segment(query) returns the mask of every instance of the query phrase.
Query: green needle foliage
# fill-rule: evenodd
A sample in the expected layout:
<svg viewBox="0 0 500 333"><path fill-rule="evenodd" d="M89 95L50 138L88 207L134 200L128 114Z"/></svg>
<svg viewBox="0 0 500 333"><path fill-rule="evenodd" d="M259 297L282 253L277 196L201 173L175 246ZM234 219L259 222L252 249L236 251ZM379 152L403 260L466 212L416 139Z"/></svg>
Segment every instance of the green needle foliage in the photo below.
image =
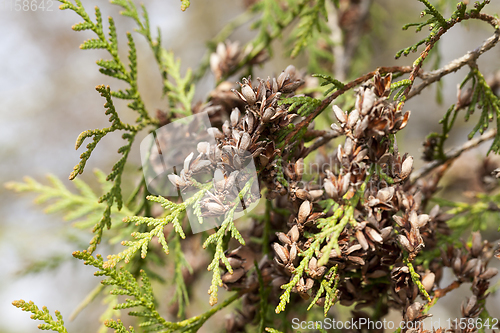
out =
<svg viewBox="0 0 500 333"><path fill-rule="evenodd" d="M39 324L38 327L41 330L51 330L57 332L63 333L67 333L62 316L59 311L55 311L56 320L50 315L49 310L44 306L41 311L32 301L26 302L23 300L19 300L12 303L15 307L19 308L24 311L32 313L31 319L36 320L41 320L45 322L45 324Z"/></svg>

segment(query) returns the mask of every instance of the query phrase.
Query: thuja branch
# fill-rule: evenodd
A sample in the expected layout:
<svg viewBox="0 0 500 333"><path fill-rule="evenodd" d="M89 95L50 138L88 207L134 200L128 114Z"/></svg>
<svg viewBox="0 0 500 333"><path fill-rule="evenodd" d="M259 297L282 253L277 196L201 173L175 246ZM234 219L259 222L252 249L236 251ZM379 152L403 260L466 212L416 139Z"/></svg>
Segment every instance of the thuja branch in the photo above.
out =
<svg viewBox="0 0 500 333"><path fill-rule="evenodd" d="M169 250L165 237L164 229L167 224L171 223L176 233L183 239L186 237L182 228L182 219L188 207L193 205L200 200L213 183L208 183L201 188L197 193L185 201L178 204L168 200L160 196L149 196L146 198L150 201L160 203L162 207L168 211L165 217L157 218L138 216L131 216L124 219L125 223L134 222L137 226L146 225L153 228L145 232L135 232L131 235L136 240L130 241L123 241L122 245L127 246L127 249L117 254L109 255L103 267L113 267L122 260L129 262L133 255L140 250L142 259L146 257L149 245L153 238L156 236L164 251L168 256Z"/></svg>
<svg viewBox="0 0 500 333"><path fill-rule="evenodd" d="M368 73L355 79L356 80L351 81L322 100L320 105L309 114L306 118L296 125L292 131L287 135L284 141L284 146L288 145L301 129L306 128L322 111L326 109L331 102L341 95L366 81L372 78L378 73L382 74L393 73L408 73L412 71L412 67L408 66L395 66L391 67L380 67L376 70Z"/></svg>
<svg viewBox="0 0 500 333"><path fill-rule="evenodd" d="M497 133L497 129L490 129L479 137L468 141L461 146L453 149L446 154L444 159L435 160L427 164L420 169L413 172L411 178L412 183L416 182L419 179L424 176L428 173L441 165L446 163L459 157L462 153L475 147L476 147L483 142L493 139Z"/></svg>
<svg viewBox="0 0 500 333"><path fill-rule="evenodd" d="M210 244L215 244L215 253L212 261L207 269L213 272L212 282L209 290L210 298L209 302L212 306L218 302L218 287L222 287L223 283L221 277L220 261L224 264L230 274L233 274L233 270L224 252L225 250L224 237L227 231L241 244L245 246L245 241L237 229L234 224L234 214L239 203L244 200L245 195L250 191L253 180L247 182L243 189L240 192L234 203L234 207L229 210L226 214L226 216L219 229L214 234L210 235L204 243L202 248L207 248Z"/></svg>
<svg viewBox="0 0 500 333"><path fill-rule="evenodd" d="M474 50L469 52L465 55L459 58L452 61L445 66L437 70L429 72L425 72L418 75L424 81L410 91L407 97L409 99L419 94L429 85L435 82L440 80L444 76L457 71L464 66L468 64L470 65L475 63L478 58L485 52L492 48L496 45L500 38L500 30L496 30L494 35L490 37L480 46Z"/></svg>
<svg viewBox="0 0 500 333"><path fill-rule="evenodd" d="M26 302L23 300L18 300L11 303L18 308L20 308L24 311L33 313L31 319L37 320L41 320L46 323L38 325L39 330L50 330L61 333L67 333L62 316L60 312L56 310L55 315L57 320L54 320L50 314L48 309L44 306L41 311L32 301Z"/></svg>
<svg viewBox="0 0 500 333"><path fill-rule="evenodd" d="M129 49L129 66L130 70L128 70L120 58L118 53L118 49L116 29L113 18L109 17L109 40L103 32L102 16L99 7L95 6L96 23L93 22L84 8L80 0L75 0L75 5L69 0L57 0L62 3L59 7L60 10L70 9L80 16L84 21L73 26L72 29L76 31L92 30L98 38L90 39L81 44L80 49L104 49L108 51L113 60L100 60L96 63L101 67L99 72L126 82L131 86L125 92L121 91L113 92L112 95L121 99L134 100L128 106L139 113L139 117L136 122L141 122L143 119L151 121L150 117L145 107L139 92L137 82L137 62L135 45L131 35L127 34Z"/></svg>
<svg viewBox="0 0 500 333"><path fill-rule="evenodd" d="M443 21L442 16L434 11L431 10L431 14L438 17L439 25L431 25L433 29L429 36L425 41L426 47L415 61L413 64L413 69L410 74L409 83L405 89L402 96L403 103L409 96L410 91L421 68L430 51L441 37L444 34L451 28L458 23L464 20L473 19L478 19L486 22L493 26L496 31L495 32L496 39L498 39L499 23L498 19L490 15L479 13L479 10L472 10L469 12L465 12L465 6L462 2L457 7L458 9L454 12L449 20ZM430 6L427 0L420 0ZM397 58L402 53L398 53ZM495 45L493 44L490 48Z"/></svg>

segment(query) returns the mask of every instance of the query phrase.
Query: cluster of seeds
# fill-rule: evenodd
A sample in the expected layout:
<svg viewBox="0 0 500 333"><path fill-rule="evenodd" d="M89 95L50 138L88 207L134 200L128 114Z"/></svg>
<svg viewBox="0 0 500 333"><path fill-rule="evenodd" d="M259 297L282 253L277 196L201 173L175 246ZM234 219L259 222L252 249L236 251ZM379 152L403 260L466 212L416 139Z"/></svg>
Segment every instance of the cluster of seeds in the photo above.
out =
<svg viewBox="0 0 500 333"><path fill-rule="evenodd" d="M493 253L489 242L481 242L479 234L474 234L472 248L465 245L462 250L450 248L443 252L442 258L432 258L427 265L411 264L424 247L428 250L440 248L436 233L447 235L451 232L445 222L452 216L441 213L437 204L427 215L424 211L430 197L437 189L437 180L426 183L410 183L409 177L413 169L413 157L399 154L395 134L407 125L411 112L403 112L402 105L389 100L391 77L378 75L358 89L354 109L348 113L334 105L333 110L338 123L332 125L335 136L346 136L330 159L335 165L323 165L315 179L322 180L318 183L305 176L305 159L310 152L302 142L293 142L285 146L279 145L284 131L305 118L288 110L289 105L277 103L281 97L291 97L304 82L297 74L291 65L276 78L258 79L256 85L249 79L243 79L239 91L232 89L239 100L220 128L212 127L207 131L216 141L215 145L204 142L198 145L198 157L188 156L180 176L171 175L170 181L180 187L191 184L191 176L203 167L214 171L213 187L201 201L202 216L224 216L238 198L238 192L249 179L243 168L250 160L254 162L259 175L244 206L260 197L260 188L264 188L268 200L272 200L273 209L268 212L270 226L276 231L267 244L251 244L226 253L234 272L224 272L222 280L226 289L245 291L243 311L229 316L226 327L229 332L243 332L246 324L254 321L259 304L259 278L272 288L269 300L278 300L282 287L296 277L305 252L310 248L321 230L320 222L337 214L336 207L349 222L336 234L327 235L321 249L308 259L306 267L291 290L305 300L314 299L319 306L326 304L321 282L337 279L335 300L346 306L355 305L352 314L353 318L371 318L366 309L376 307L380 318L388 313L390 308L399 309L407 322L419 322L428 316L417 297L427 298L429 294L442 292L436 287L442 276L443 266L452 267L459 283L472 282L473 295L462 307L463 316L473 318L481 312L489 281L498 272L486 266ZM257 274L251 261L240 253L262 253L262 247L270 246L275 258L262 257ZM210 108L221 110L234 101L227 95L220 94L210 104ZM243 236L247 239L263 237L262 222L254 221L253 227ZM331 240L336 246L325 253L324 249ZM331 273L333 267L337 267L336 276ZM232 59L227 45L228 59ZM325 209L325 203L330 203L329 209ZM360 200L352 201L358 195Z"/></svg>

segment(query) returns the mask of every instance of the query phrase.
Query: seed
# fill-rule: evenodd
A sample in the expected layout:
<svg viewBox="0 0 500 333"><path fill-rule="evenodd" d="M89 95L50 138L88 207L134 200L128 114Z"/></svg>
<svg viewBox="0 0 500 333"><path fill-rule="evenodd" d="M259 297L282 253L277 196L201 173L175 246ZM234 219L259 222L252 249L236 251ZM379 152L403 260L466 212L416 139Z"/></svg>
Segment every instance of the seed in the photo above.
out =
<svg viewBox="0 0 500 333"><path fill-rule="evenodd" d="M402 179L406 179L410 174L412 172L413 166L413 158L412 156L408 156L410 157L406 158L402 165L401 177Z"/></svg>
<svg viewBox="0 0 500 333"><path fill-rule="evenodd" d="M298 189L295 193L297 198L301 199L302 200L311 200L311 197L307 191L303 189Z"/></svg>
<svg viewBox="0 0 500 333"><path fill-rule="evenodd" d="M241 259L233 257L229 257L227 258L228 260L230 265L233 270L237 269L241 267L245 261Z"/></svg>
<svg viewBox="0 0 500 333"><path fill-rule="evenodd" d="M361 110L361 114L363 115L367 115L368 113L372 108L376 100L378 99L374 92L370 89L366 89L363 91L362 98L362 104L360 108Z"/></svg>
<svg viewBox="0 0 500 333"><path fill-rule="evenodd" d="M479 275L479 278L484 280L488 280L492 278L498 274L498 269L494 268L488 268L486 271Z"/></svg>
<svg viewBox="0 0 500 333"><path fill-rule="evenodd" d="M282 74L281 72L277 79L277 84L280 86L278 87L282 87L283 83L286 79L287 75L284 70L283 72L282 70ZM276 89L274 90L277 90L277 86Z"/></svg>
<svg viewBox="0 0 500 333"><path fill-rule="evenodd" d="M356 138L359 138L368 127L369 123L370 117L365 117L360 123L359 121L355 128L353 133Z"/></svg>
<svg viewBox="0 0 500 333"><path fill-rule="evenodd" d="M472 254L474 257L478 257L482 250L482 243L481 236L479 231L472 233Z"/></svg>
<svg viewBox="0 0 500 333"><path fill-rule="evenodd" d="M211 161L207 160L198 160L192 165L190 171L193 171L191 172L195 173L211 165L212 163Z"/></svg>
<svg viewBox="0 0 500 333"><path fill-rule="evenodd" d="M216 127L212 127L207 129L208 134L213 137L219 139L223 139L225 137L223 133L217 128Z"/></svg>
<svg viewBox="0 0 500 333"><path fill-rule="evenodd" d="M332 107L336 117L341 124L343 124L345 123L347 119L345 113L337 105L333 105L333 107Z"/></svg>
<svg viewBox="0 0 500 333"><path fill-rule="evenodd" d="M416 302L412 304L406 309L406 312L405 317L407 321L411 321L415 320L418 316L422 307L421 303L417 302Z"/></svg>
<svg viewBox="0 0 500 333"><path fill-rule="evenodd" d="M383 240L386 241L389 237L392 231L392 229L391 225L380 230L380 233Z"/></svg>
<svg viewBox="0 0 500 333"><path fill-rule="evenodd" d="M239 142L238 148L241 150L246 151L249 146L251 142L251 138L249 134L250 133L244 132L241 136Z"/></svg>
<svg viewBox="0 0 500 333"><path fill-rule="evenodd" d="M225 186L225 180L223 172L221 169L216 169L214 173L214 183L216 190L220 192L224 190Z"/></svg>
<svg viewBox="0 0 500 333"><path fill-rule="evenodd" d="M197 145L197 150L200 154L204 154L208 155L210 150L210 144L207 142L199 142Z"/></svg>
<svg viewBox="0 0 500 333"><path fill-rule="evenodd" d="M168 177L170 181L174 186L179 187L183 187L187 184L186 183L182 178L177 175L173 174L169 174Z"/></svg>
<svg viewBox="0 0 500 333"><path fill-rule="evenodd" d="M422 278L422 283L426 291L429 292L431 291L434 285L435 278L435 274L431 272L424 276L423 280Z"/></svg>
<svg viewBox="0 0 500 333"><path fill-rule="evenodd" d="M311 206L310 202L306 200L301 205L299 209L298 217L298 221L299 223L303 223L307 218L310 214L311 210Z"/></svg>
<svg viewBox="0 0 500 333"><path fill-rule="evenodd" d="M265 109L264 113L262 117L262 121L265 122L265 123L270 121L273 116L274 116L276 112L274 108L272 107L268 107L270 108Z"/></svg>
<svg viewBox="0 0 500 333"><path fill-rule="evenodd" d="M325 297L321 297L316 301L316 305L321 306L319 307L323 307L325 303L326 298Z"/></svg>
<svg viewBox="0 0 500 333"><path fill-rule="evenodd" d="M308 264L309 270L314 271L316 270L318 266L317 265L317 259L314 257L312 257L309 261L309 266Z"/></svg>
<svg viewBox="0 0 500 333"><path fill-rule="evenodd" d="M397 235L397 239L398 241L407 251L412 252L414 251L414 248L410 243L407 237L403 235L399 234L401 235Z"/></svg>
<svg viewBox="0 0 500 333"><path fill-rule="evenodd" d="M232 133L232 132L229 121L226 120L223 124L222 126L222 130L224 134L228 137L231 137ZM222 138L224 138L223 136Z"/></svg>
<svg viewBox="0 0 500 333"><path fill-rule="evenodd" d="M468 273L476 267L477 261L480 260L475 258L473 259L468 260L463 270L463 274L467 274Z"/></svg>
<svg viewBox="0 0 500 333"><path fill-rule="evenodd" d="M233 283L237 281L245 275L245 270L242 268L238 268L233 271L233 274L229 273L231 272L226 272L221 278L223 283Z"/></svg>
<svg viewBox="0 0 500 333"><path fill-rule="evenodd" d="M460 257L457 256L453 261L452 267L454 271L457 275L459 275L461 271L461 261Z"/></svg>
<svg viewBox="0 0 500 333"><path fill-rule="evenodd" d="M310 278L307 278L304 289L304 291L307 291L311 289L314 285L314 280Z"/></svg>
<svg viewBox="0 0 500 333"><path fill-rule="evenodd" d="M395 191L394 188L395 187L387 187L382 189L377 192L377 197L380 201L385 203L386 202L392 199L393 196Z"/></svg>
<svg viewBox="0 0 500 333"><path fill-rule="evenodd" d="M332 249L329 255L329 258L335 258L339 257L339 253L334 249L333 251Z"/></svg>
<svg viewBox="0 0 500 333"><path fill-rule="evenodd" d="M278 243L274 243L273 246L275 252L278 256L280 258L281 262L285 264L289 262L290 255L287 249L279 244Z"/></svg>
<svg viewBox="0 0 500 333"><path fill-rule="evenodd" d="M313 190L309 191L309 193L310 196L312 201L315 201L321 198L324 192L322 191L324 190Z"/></svg>
<svg viewBox="0 0 500 333"><path fill-rule="evenodd" d="M288 65L284 72L291 78L294 78L296 74L296 68L292 65Z"/></svg>
<svg viewBox="0 0 500 333"><path fill-rule="evenodd" d="M365 227L365 230L367 234L373 241L381 244L382 242L383 244L383 239L379 233L375 230L369 227Z"/></svg>
<svg viewBox="0 0 500 333"><path fill-rule="evenodd" d="M354 263L361 265L365 265L365 261L360 257L354 256L348 256L347 259Z"/></svg>
<svg viewBox="0 0 500 333"><path fill-rule="evenodd" d="M290 251L289 261L292 262L297 258L297 254L298 252L296 244L292 244Z"/></svg>
<svg viewBox="0 0 500 333"><path fill-rule="evenodd" d="M291 241L294 243L298 241L300 235L299 232L297 225L294 225L290 230L288 233L289 236Z"/></svg>
<svg viewBox="0 0 500 333"><path fill-rule="evenodd" d="M286 244L291 245L292 243L290 239L287 235L282 232L276 232L276 236L277 236L280 242Z"/></svg>
<svg viewBox="0 0 500 333"><path fill-rule="evenodd" d="M404 222L406 222L404 218L396 215L392 215L394 216L392 217L397 224L402 227L405 227L406 223Z"/></svg>
<svg viewBox="0 0 500 333"><path fill-rule="evenodd" d="M221 205L218 203L213 202L209 202L204 205L211 214L220 215L224 213L225 213L226 209Z"/></svg>
<svg viewBox="0 0 500 333"><path fill-rule="evenodd" d="M255 121L254 117L252 113L248 113L245 117L244 120L245 118L244 122L248 125L247 126L246 130L251 132L254 128L254 125Z"/></svg>
<svg viewBox="0 0 500 333"><path fill-rule="evenodd" d="M368 149L365 149L361 150L357 155L356 153L356 158L353 160L358 163L361 162L368 153Z"/></svg>
<svg viewBox="0 0 500 333"><path fill-rule="evenodd" d="M289 93L294 91L303 84L303 81L301 80L295 80L295 81L288 83L281 87L280 91L284 93Z"/></svg>
<svg viewBox="0 0 500 333"><path fill-rule="evenodd" d="M330 198L337 199L338 197L338 193L336 188L333 184L331 180L327 179L326 179L324 183L324 187L327 194Z"/></svg>
<svg viewBox="0 0 500 333"><path fill-rule="evenodd" d="M236 127L236 126L238 123L239 117L240 119L241 114L240 110L237 108L233 108L233 109L230 115L231 125L232 127Z"/></svg>
<svg viewBox="0 0 500 333"><path fill-rule="evenodd" d="M346 252L345 253L346 255L351 254L351 253L361 249L363 247L359 244L355 244L348 248Z"/></svg>
<svg viewBox="0 0 500 333"><path fill-rule="evenodd" d="M369 245L363 232L359 230L357 230L355 234L358 241L361 246L364 250L367 250L369 247Z"/></svg>
<svg viewBox="0 0 500 333"><path fill-rule="evenodd" d="M420 214L422 215L418 215L418 216L412 225L413 226L416 228L421 228L424 226L425 226L429 219L429 215L425 214ZM411 219L410 222L412 222Z"/></svg>
<svg viewBox="0 0 500 333"><path fill-rule="evenodd" d="M184 161L184 170L189 171L190 167L190 164L192 159L194 155L194 154L192 151L186 158Z"/></svg>
<svg viewBox="0 0 500 333"><path fill-rule="evenodd" d="M462 311L464 316L468 317L471 312L472 308L473 309L477 302L477 298L476 295L472 295L469 299L465 308L464 309L464 304L462 304Z"/></svg>
<svg viewBox="0 0 500 333"><path fill-rule="evenodd" d="M357 121L358 121L359 117L359 111L356 109L354 109L354 110L350 112L349 117L348 115L347 125L349 128L353 128Z"/></svg>
<svg viewBox="0 0 500 333"><path fill-rule="evenodd" d="M254 91L249 85L245 83L245 84L242 85L241 90L242 95L244 96L248 104L251 105L255 104L256 100L257 100L256 95Z"/></svg>
<svg viewBox="0 0 500 333"><path fill-rule="evenodd" d="M353 150L354 143L353 142L351 138L350 140L349 136L345 141L344 148L345 154L349 156L350 156Z"/></svg>
<svg viewBox="0 0 500 333"><path fill-rule="evenodd" d="M342 181L342 190L341 195L345 194L347 191L349 187L350 183L351 173L347 173L347 174L343 176Z"/></svg>
<svg viewBox="0 0 500 333"><path fill-rule="evenodd" d="M294 166L295 171L296 179L301 179L302 176L304 172L304 160L305 159L301 158L297 160Z"/></svg>

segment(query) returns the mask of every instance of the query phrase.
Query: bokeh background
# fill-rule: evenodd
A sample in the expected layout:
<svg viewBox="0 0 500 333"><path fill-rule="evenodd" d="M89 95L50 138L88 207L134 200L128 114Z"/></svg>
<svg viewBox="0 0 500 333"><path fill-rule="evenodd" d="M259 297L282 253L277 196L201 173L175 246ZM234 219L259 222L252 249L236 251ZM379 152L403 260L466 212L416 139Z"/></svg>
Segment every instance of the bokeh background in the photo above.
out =
<svg viewBox="0 0 500 333"><path fill-rule="evenodd" d="M82 151L74 151L74 142L81 131L104 127L108 124L103 107L104 101L93 88L100 84L110 84L114 90L121 87L118 82L99 73L94 61L107 55L99 51L82 51L77 48L83 40L92 37L92 32L73 32L70 27L80 19L71 11L60 11L56 2L52 1L51 11L15 11L4 7L11 0L4 0L0 15L0 185L10 181L21 181L25 174L45 183L45 174L54 174L71 188L71 182L67 178ZM72 251L85 248L90 237L88 232L75 230L58 215L44 215L40 206L33 204L34 195L19 195L0 187L0 332L37 332L37 323L29 319L29 315L12 306L11 301L18 299L32 300L39 305L46 305L52 311L58 308L67 319L81 301L98 283L99 279L92 276L93 270L72 259ZM243 0L194 0L186 12L180 12L180 2L175 0L146 0L145 4L149 11L152 27L160 26L163 36L163 44L180 58L184 69L197 66L205 52L205 42L213 37L232 19L244 10ZM394 55L398 50L415 42L428 32L416 34L410 30L403 32L400 28L403 23L416 20L423 7L418 1L376 0L372 8L384 19L370 34L372 40L366 66L370 69L380 66L411 64L416 55L395 62ZM443 105L436 103L434 87L406 104L412 113L409 125L400 138L400 149L416 157L421 157L421 145L426 135L440 129L438 122L450 104L456 102L456 86L468 72L464 69L443 79ZM471 22L455 27L445 35L438 47L443 64L475 48L492 33L491 28L482 22ZM161 94L161 81L153 56L141 36L135 38L138 50L140 88L149 110L165 109ZM122 141L119 135L112 134L102 140L89 162L81 178L95 185L91 170L98 167L107 174L118 157L116 151ZM485 144L456 162L444 184L452 187L457 179L468 179L477 169L489 145ZM90 13L95 5L100 6L104 17L114 16L119 36L119 45L126 46L125 33L134 29L132 20L118 16L118 8L105 1L86 0L82 2ZM257 71L256 76L266 77L278 73L291 62L301 69L306 66L306 58L300 57L292 61L284 55L282 41L275 43L276 58ZM469 291L465 286L443 299L433 312L442 321L459 316L459 306ZM96 315L105 306L84 310L74 321L65 320L70 332L96 332L98 325L93 321L87 321L84 317ZM481 57L478 63L484 74L500 70L500 45ZM62 263L56 270L43 270L36 274L23 274L35 261L56 255ZM462 144L475 119L469 124L459 121L452 134L449 144ZM214 76L208 75L198 83L196 101L204 101L214 83ZM231 36L231 40L249 41L254 34L246 24ZM491 297L488 309L492 316L500 317L500 298L498 294ZM131 153L131 167L140 163L138 143ZM500 3L494 0L485 11L500 14ZM123 119L135 119L122 104L117 103ZM208 303L207 286L199 286L199 297ZM490 233L488 240L497 241L498 234ZM205 331L214 331L209 327L221 327L209 323ZM137 179L126 179L126 184L134 184ZM452 277L446 274L441 286Z"/></svg>

